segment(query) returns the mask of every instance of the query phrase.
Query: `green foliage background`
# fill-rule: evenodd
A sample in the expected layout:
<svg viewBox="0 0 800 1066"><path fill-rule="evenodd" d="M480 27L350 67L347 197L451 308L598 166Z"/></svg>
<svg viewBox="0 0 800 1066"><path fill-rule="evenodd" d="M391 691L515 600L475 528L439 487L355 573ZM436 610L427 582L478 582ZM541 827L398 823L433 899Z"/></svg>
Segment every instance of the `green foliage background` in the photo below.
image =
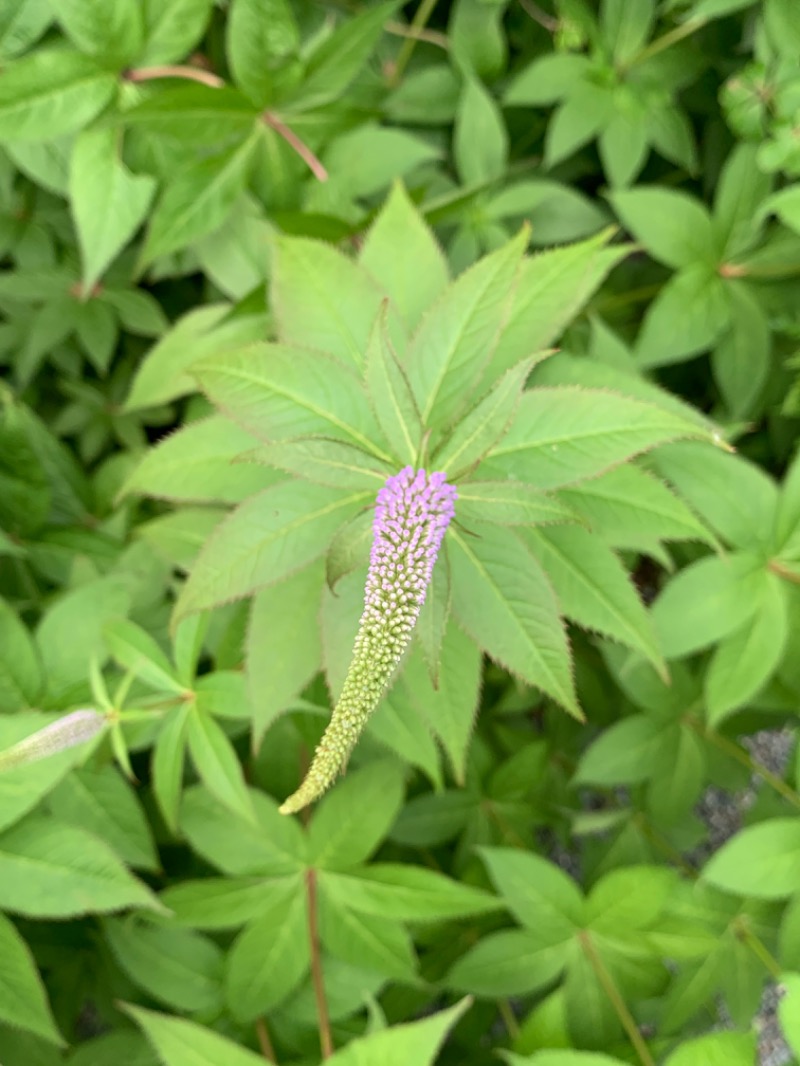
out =
<svg viewBox="0 0 800 1066"><path fill-rule="evenodd" d="M755 1019L766 983L778 981L786 1063L800 1058L800 785L795 728L800 701L800 461L796 457L800 320L800 11L795 0L464 0L349 4L275 0L0 0L0 750L80 706L105 711L109 728L93 744L0 774L0 1063L4 1066L250 1066L269 1060L288 1066L477 1066L499 1060L515 1066L743 1066L760 1061ZM342 779L305 820L282 817L277 804L296 787L342 683L361 605L372 499L387 473L423 459L458 482L459 504L413 649ZM707 791L743 808L741 824L724 843L703 813ZM762 766L752 736L782 729L783 764Z"/></svg>

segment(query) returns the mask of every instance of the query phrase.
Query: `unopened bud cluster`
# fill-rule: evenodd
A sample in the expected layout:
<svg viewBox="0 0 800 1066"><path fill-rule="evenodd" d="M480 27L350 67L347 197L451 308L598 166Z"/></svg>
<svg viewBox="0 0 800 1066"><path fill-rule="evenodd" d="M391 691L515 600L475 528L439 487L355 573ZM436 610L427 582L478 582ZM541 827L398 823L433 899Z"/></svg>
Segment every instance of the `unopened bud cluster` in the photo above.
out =
<svg viewBox="0 0 800 1066"><path fill-rule="evenodd" d="M320 796L331 785L344 766L359 736L391 682L409 642L423 604L444 534L453 516L457 489L446 482L444 473L427 473L409 466L388 479L379 492L376 503L370 564L365 589L365 601L351 662L338 703L301 787L280 807L283 813L296 812Z"/></svg>

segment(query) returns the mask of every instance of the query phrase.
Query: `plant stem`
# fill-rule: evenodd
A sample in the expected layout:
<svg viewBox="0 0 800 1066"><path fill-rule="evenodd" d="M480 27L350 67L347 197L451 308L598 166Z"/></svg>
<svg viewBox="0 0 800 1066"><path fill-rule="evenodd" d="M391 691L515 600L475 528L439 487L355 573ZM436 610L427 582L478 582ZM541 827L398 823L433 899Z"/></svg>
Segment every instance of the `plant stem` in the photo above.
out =
<svg viewBox="0 0 800 1066"><path fill-rule="evenodd" d="M733 927L736 934L753 952L762 963L773 979L779 980L783 972L783 968L764 944L762 940L753 932L746 915L740 915L733 921Z"/></svg>
<svg viewBox="0 0 800 1066"><path fill-rule="evenodd" d="M404 24L395 22L388 22L385 27L387 33L407 39L412 39L422 41L448 51L450 47L449 40L445 34L430 30L418 30Z"/></svg>
<svg viewBox="0 0 800 1066"><path fill-rule="evenodd" d="M264 1018L258 1018L255 1023L255 1027L258 1040L262 1055L269 1062L277 1065L277 1059Z"/></svg>
<svg viewBox="0 0 800 1066"><path fill-rule="evenodd" d="M687 715L685 720L699 735L713 744L721 751L748 769L751 773L760 777L793 806L800 809L800 795L789 785L778 776L753 758L746 749L718 733L692 715Z"/></svg>
<svg viewBox="0 0 800 1066"><path fill-rule="evenodd" d="M133 82L141 82L158 79L169 78L176 78L194 81L213 88L222 88L225 83L223 79L211 72L190 66L182 65L163 65L129 70L125 73L126 80Z"/></svg>
<svg viewBox="0 0 800 1066"><path fill-rule="evenodd" d="M317 918L316 877L316 869L308 868L305 875L307 899L309 939L311 962L311 973L318 1017L321 1055L323 1060L331 1057L334 1051L322 967Z"/></svg>
<svg viewBox="0 0 800 1066"><path fill-rule="evenodd" d="M316 155L310 149L277 115L270 111L265 111L262 116L264 123L286 141L286 142L306 164L314 175L319 181L324 182L328 180L328 172Z"/></svg>
<svg viewBox="0 0 800 1066"><path fill-rule="evenodd" d="M558 19L550 15L541 8L532 0L519 0L520 5L529 17L549 32L554 33L558 31L560 23Z"/></svg>
<svg viewBox="0 0 800 1066"><path fill-rule="evenodd" d="M690 19L655 39L632 58L626 65L627 70L658 54L691 35L706 25L707 20L703 18Z"/></svg>
<svg viewBox="0 0 800 1066"><path fill-rule="evenodd" d="M506 999L499 999L498 1004L499 1012L502 1018L509 1036L512 1041L516 1041L520 1032L518 1023L508 1000Z"/></svg>
<svg viewBox="0 0 800 1066"><path fill-rule="evenodd" d="M581 945L621 1023L643 1066L655 1066L655 1062L632 1016L611 975L606 968L587 930L582 930L578 935Z"/></svg>
<svg viewBox="0 0 800 1066"><path fill-rule="evenodd" d="M437 0L421 0L410 26L413 35L409 35L403 43L394 66L389 82L390 87L394 87L398 84L411 57L417 42L419 32L425 28L434 10Z"/></svg>
<svg viewBox="0 0 800 1066"><path fill-rule="evenodd" d="M696 870L669 842L666 838L662 836L648 820L641 810L634 816L633 821L653 845L657 848L689 877L693 880L697 879L698 874Z"/></svg>

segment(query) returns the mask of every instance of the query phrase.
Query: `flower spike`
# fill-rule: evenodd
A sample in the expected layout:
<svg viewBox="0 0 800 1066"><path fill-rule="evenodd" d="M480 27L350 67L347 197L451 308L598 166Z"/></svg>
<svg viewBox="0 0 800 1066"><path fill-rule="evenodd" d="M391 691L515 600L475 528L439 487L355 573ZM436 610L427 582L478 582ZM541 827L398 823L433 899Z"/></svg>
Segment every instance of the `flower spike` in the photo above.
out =
<svg viewBox="0 0 800 1066"><path fill-rule="evenodd" d="M0 771L10 770L48 757L88 741L97 735L107 724L108 720L106 716L92 709L81 709L69 713L20 741L10 748L0 752Z"/></svg>
<svg viewBox="0 0 800 1066"><path fill-rule="evenodd" d="M387 479L376 500L370 563L365 588L365 601L348 673L339 699L304 780L299 789L279 808L283 814L294 813L314 801L329 787L344 768L357 739L388 688L406 650L425 598L442 540L453 515L457 489L446 482L444 473L430 473L409 466Z"/></svg>

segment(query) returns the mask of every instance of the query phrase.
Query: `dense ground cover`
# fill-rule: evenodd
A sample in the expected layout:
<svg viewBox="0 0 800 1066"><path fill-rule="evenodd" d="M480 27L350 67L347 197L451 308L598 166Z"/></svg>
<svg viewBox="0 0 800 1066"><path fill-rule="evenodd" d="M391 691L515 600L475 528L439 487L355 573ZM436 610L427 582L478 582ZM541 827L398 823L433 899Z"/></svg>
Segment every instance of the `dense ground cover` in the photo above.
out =
<svg viewBox="0 0 800 1066"><path fill-rule="evenodd" d="M499 1060L514 1066L740 1066L800 1056L800 586L800 461L796 457L800 320L800 14L795 0L467 0L364 4L243 0L0 0L0 884L0 1063L4 1066L251 1066L266 1060L286 1066L477 1066ZM380 566L411 565L419 583L399 597L368 570L375 498L385 482ZM278 810L301 783L341 692L315 803L307 792ZM417 559L391 538L400 526L426 548ZM358 632L366 579L373 611ZM741 814L720 827L710 808ZM775 761L763 733L781 738Z"/></svg>

